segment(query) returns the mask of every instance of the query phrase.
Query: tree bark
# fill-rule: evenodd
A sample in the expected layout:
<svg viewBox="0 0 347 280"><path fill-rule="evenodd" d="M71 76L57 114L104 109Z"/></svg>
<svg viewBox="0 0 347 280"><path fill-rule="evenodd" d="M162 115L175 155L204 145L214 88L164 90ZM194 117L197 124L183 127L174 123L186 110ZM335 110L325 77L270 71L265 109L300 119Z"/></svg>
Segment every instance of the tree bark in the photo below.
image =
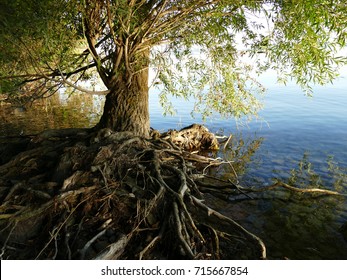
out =
<svg viewBox="0 0 347 280"><path fill-rule="evenodd" d="M96 128L110 128L115 131L129 131L134 133L136 136L149 137L150 123L149 124L148 91L148 70L147 68L131 75L131 80L129 80L129 75L122 75L118 77L114 87L113 85L110 93L106 97L103 114Z"/></svg>

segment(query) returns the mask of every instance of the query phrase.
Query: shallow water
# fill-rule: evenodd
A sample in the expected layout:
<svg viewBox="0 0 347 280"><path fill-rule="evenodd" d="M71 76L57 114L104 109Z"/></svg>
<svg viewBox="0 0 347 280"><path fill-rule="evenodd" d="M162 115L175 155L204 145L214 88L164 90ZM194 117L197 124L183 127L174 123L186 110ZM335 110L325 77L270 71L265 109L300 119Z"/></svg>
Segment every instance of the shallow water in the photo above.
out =
<svg viewBox="0 0 347 280"><path fill-rule="evenodd" d="M231 148L220 152L219 156L232 161L238 178L233 177L233 171L224 167L219 173L236 181L239 180L241 185L258 187L272 184L277 179L302 188L312 187L329 189L347 193L347 78L343 77L337 80L334 84L315 88L313 97L305 96L297 86L291 85L285 87L276 84L270 75L262 79L268 90L265 100L265 108L260 113L260 119L249 123L239 124L232 120L212 119L205 124L214 132L221 132L227 135L234 134ZM224 202L218 199L210 199L210 203L225 214L238 220L243 226L259 235L267 245L269 258L312 259L347 259L347 244L341 232L341 226L347 223L347 198L325 197L316 197L294 194L281 189L256 195L253 200L246 199L242 195L236 199ZM199 117L192 121L189 113L193 105L174 100L178 109L177 117L161 118L159 109L152 111L152 126L161 129L169 127L183 127L195 121L202 122ZM153 95L152 102L157 102L157 96Z"/></svg>
<svg viewBox="0 0 347 280"><path fill-rule="evenodd" d="M301 188L312 187L325 188L347 193L347 78L341 78L332 85L315 88L314 98L306 97L294 84L286 87L277 85L270 75L262 80L268 90L265 100L265 109L259 113L262 120L242 124L216 117L206 122L206 126L214 132L233 136L230 147L220 151L217 155L233 162L233 170L227 166L223 166L218 170L210 171L238 182L242 185L259 187L271 184L276 178ZM267 245L270 258L315 259L347 259L347 244L339 228L347 222L347 202L345 198L327 197L312 197L293 193L280 189L255 195L251 201L242 195L225 201L218 199L209 198L209 203L222 212L240 222L244 227L260 236ZM103 100L96 96L73 95L69 98L62 94L49 99L41 101L31 108L0 106L0 135L33 134L47 128L84 127L94 125L100 116ZM150 97L151 126L162 131L172 128L181 128L194 122L202 123L202 119L198 116L193 120L190 115L193 103L172 98L178 113L174 116L163 117L162 110L159 105L158 92L152 90Z"/></svg>
<svg viewBox="0 0 347 280"><path fill-rule="evenodd" d="M64 93L59 93L46 99L36 101L33 106L28 105L24 106L18 105L18 106L5 103L5 101L0 102L0 136L12 136L36 134L46 129L66 128L75 127L91 127L99 120L103 102L103 98L99 96L85 95L74 94L70 96Z"/></svg>

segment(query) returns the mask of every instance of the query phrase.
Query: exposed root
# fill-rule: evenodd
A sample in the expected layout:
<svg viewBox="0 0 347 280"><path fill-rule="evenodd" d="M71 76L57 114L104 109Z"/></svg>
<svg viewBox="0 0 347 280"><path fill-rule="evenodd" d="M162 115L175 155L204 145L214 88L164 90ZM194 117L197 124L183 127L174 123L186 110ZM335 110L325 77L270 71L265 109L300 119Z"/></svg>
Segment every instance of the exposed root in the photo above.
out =
<svg viewBox="0 0 347 280"><path fill-rule="evenodd" d="M200 221L200 223L204 223L218 233L218 235L238 235L238 237L247 241L248 241L248 249L252 249L256 252L252 252L257 258L262 259L266 259L266 249L265 245L261 239L248 231L236 222L230 218L229 218L210 208L200 201L193 197L192 197L191 205L190 209L194 215L197 221Z"/></svg>
<svg viewBox="0 0 347 280"><path fill-rule="evenodd" d="M187 128L181 133L174 133L186 141L178 141L166 134L162 137L156 136L151 139L137 137L128 132L116 133L108 129L102 130L95 133L82 130L77 138L68 131L64 131L62 138L56 131L43 134L30 144L27 150L20 153L0 167L0 226L1 258L6 259L177 259L266 259L266 248L262 240L233 220L217 212L206 205L204 201L204 192L223 195L242 194L250 198L249 193L254 189L246 189L233 182L210 177L204 173L210 167L225 164L221 160L207 157L182 149L187 146L187 140L192 134L196 137L199 126L192 126L194 133ZM277 183L269 188L282 186L293 191L304 191L284 184ZM337 193L318 189L312 192L333 195ZM208 135L203 139L213 139ZM209 132L203 129L203 133Z"/></svg>

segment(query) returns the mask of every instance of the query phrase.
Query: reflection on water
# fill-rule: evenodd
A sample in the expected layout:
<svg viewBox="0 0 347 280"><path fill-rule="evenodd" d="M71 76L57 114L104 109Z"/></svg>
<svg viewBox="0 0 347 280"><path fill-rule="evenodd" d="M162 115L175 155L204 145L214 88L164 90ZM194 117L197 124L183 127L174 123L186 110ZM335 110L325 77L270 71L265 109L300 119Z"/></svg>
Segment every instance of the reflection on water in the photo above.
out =
<svg viewBox="0 0 347 280"><path fill-rule="evenodd" d="M34 134L46 129L50 129L76 127L90 127L97 123L102 107L103 99L98 96L75 94L71 95L65 94L57 94L49 98L35 101L32 105L21 106L16 106L2 102L0 105L0 135L7 136Z"/></svg>
<svg viewBox="0 0 347 280"><path fill-rule="evenodd" d="M239 181L242 186L262 186L271 184L274 178L302 188L311 187L325 188L347 193L347 129L345 120L346 115L347 100L337 87L334 97L317 98L316 107L310 108L314 101L304 101L301 96L294 102L289 95L272 95L266 104L268 109L261 113L269 124L252 123L246 128L241 128L237 134L234 121L215 119L206 124L213 132L234 133L231 143L225 151L218 152L216 155L232 161L232 168L226 164L215 170L209 169L225 179ZM242 194L225 200L209 198L209 203L220 211L240 222L244 227L260 236L265 242L268 248L269 258L314 259L347 259L347 245L340 228L347 228L347 203L344 198L330 197L314 197L291 192L282 188L253 195L252 200ZM60 94L48 99L38 101L31 107L14 107L4 103L0 105L0 136L7 135L34 134L48 128L91 127L99 120L104 100L98 96L72 94L71 96ZM176 116L163 118L156 94L150 94L151 126L162 131L171 128L180 128L195 122L201 122L201 117L193 120L189 117L192 104L175 100L174 104L181 110Z"/></svg>
<svg viewBox="0 0 347 280"><path fill-rule="evenodd" d="M311 259L347 259L347 236L342 229L347 220L347 206L345 197L327 196L298 193L279 188L258 193L251 193L252 199L242 194L230 197L227 201L211 198L209 200L213 207L220 209L225 214L230 216L263 239L268 248L268 258ZM323 188L346 193L347 185L347 168L341 168L331 157L327 158L325 163L328 174L320 175L321 169L317 172L308 155L304 154L296 167L292 169L289 176L284 176L283 171L274 169L273 173L278 174L277 179L296 187L303 188ZM258 163L252 162L252 157L260 147L263 139L244 140L239 138L224 153L224 159L232 160L233 171L228 165L224 165L223 174L229 174L233 180L238 180L242 186L251 186L260 187L263 181L248 177L248 169ZM231 174L237 169L237 178ZM245 141L249 144L244 145Z"/></svg>

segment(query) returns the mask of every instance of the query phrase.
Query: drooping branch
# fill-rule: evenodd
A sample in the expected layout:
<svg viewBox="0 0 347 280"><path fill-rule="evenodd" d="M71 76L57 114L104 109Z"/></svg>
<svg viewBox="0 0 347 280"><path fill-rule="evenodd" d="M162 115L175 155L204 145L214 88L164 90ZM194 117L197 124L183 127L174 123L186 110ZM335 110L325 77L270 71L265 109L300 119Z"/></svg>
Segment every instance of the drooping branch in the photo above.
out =
<svg viewBox="0 0 347 280"><path fill-rule="evenodd" d="M89 90L69 81L62 75L61 76L61 82L66 85L73 87L75 89L84 93L98 95L105 95L109 93L111 91L109 90L99 91ZM52 81L57 81L55 80L54 80Z"/></svg>
<svg viewBox="0 0 347 280"><path fill-rule="evenodd" d="M240 6L235 4L234 8L228 7L228 9L222 12L220 8L216 5L219 1L190 1L188 3L178 3L172 4L168 1L161 1L151 8L147 16L139 26L133 31L135 32L128 37L133 38L139 38L138 43L131 48L131 53L135 53L147 48L150 46L169 42L177 39L178 34L183 34L188 26L190 30L193 26L197 27L204 23L207 19L217 17L221 15L225 17L230 17Z"/></svg>

